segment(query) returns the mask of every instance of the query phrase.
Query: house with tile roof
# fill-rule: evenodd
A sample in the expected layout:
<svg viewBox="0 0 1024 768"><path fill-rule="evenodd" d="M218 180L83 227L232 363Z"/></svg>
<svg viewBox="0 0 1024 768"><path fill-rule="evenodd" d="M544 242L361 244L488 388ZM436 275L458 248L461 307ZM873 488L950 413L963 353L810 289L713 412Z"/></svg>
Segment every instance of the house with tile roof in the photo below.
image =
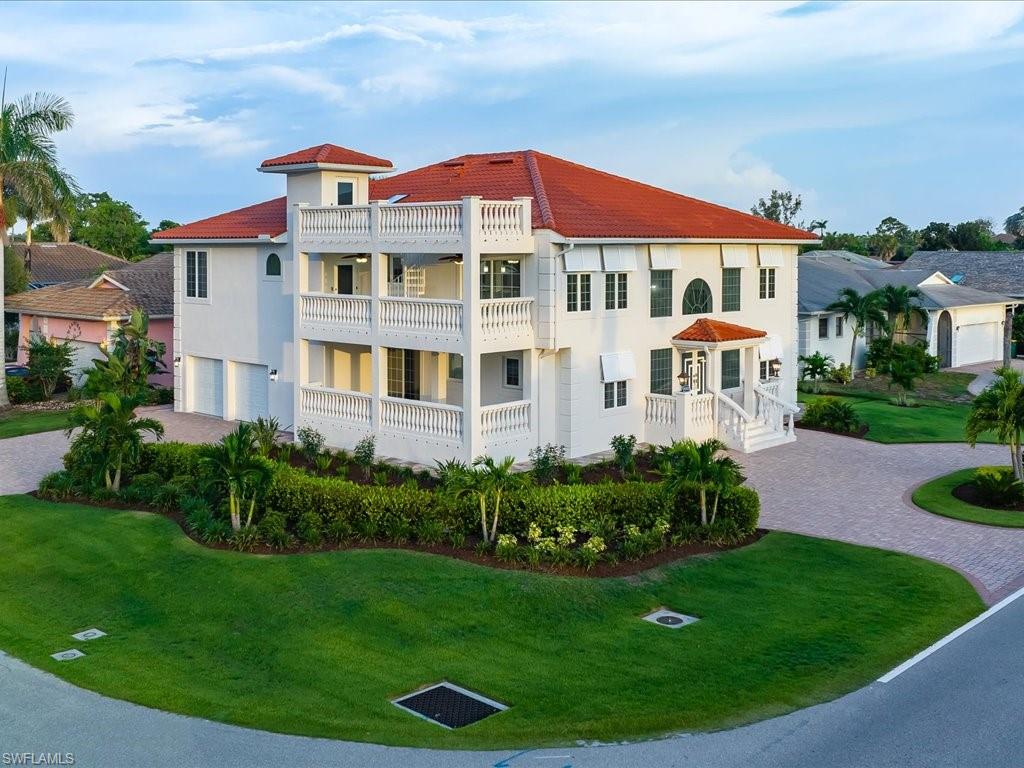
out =
<svg viewBox="0 0 1024 768"><path fill-rule="evenodd" d="M73 379L80 379L83 370L91 366L93 360L102 358L102 351L120 324L128 320L135 309L141 310L149 316L149 335L167 346L164 361L166 372L153 377L151 383L169 386L173 383L172 365L173 355L173 252L159 253L137 263L119 262L124 265L98 274L5 297L5 311L19 314L18 322L20 342L18 361L24 363L27 357L24 347L33 335L69 341L74 349Z"/></svg>
<svg viewBox="0 0 1024 768"><path fill-rule="evenodd" d="M481 454L525 459L532 447L562 444L571 458L606 450L613 435L631 434L648 443L717 436L738 450L751 451L794 440L797 363L797 251L816 240L815 234L531 150L464 155L401 173L383 158L327 143L265 160L257 170L284 176L284 196L157 233L152 240L174 248L175 408L232 419L272 415L287 425L315 427L336 447L350 447L367 435L375 435L379 454L428 464L453 457L469 460Z"/></svg>
<svg viewBox="0 0 1024 768"><path fill-rule="evenodd" d="M850 288L864 295L888 285L902 285L920 291L919 305L927 315L927 323L915 317L910 328L898 336L898 340L926 344L930 354L939 357L941 367L946 368L1003 360L1007 310L1017 304L1013 298L961 283L938 270L893 265L846 251L817 250L799 256L799 355L808 355L818 352L832 357L836 364L849 363L852 352L855 371L864 368L869 340L882 329L868 328L865 335L854 337L850 320L829 308L843 289Z"/></svg>
<svg viewBox="0 0 1024 768"><path fill-rule="evenodd" d="M29 287L33 289L80 279L93 278L105 269L118 269L127 266L129 262L80 243L35 242L30 244L16 241L9 246L17 259L23 263L29 278Z"/></svg>

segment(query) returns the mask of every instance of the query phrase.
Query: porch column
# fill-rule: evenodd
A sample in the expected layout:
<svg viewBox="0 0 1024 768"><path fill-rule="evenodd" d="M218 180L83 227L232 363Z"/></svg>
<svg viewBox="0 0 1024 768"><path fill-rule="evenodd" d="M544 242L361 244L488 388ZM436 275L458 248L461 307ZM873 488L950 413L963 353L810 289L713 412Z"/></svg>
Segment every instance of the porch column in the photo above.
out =
<svg viewBox="0 0 1024 768"><path fill-rule="evenodd" d="M480 339L481 310L480 295L481 247L479 235L480 225L480 198L471 196L462 198L462 219L463 233L461 246L463 259L462 288L463 334L462 352L463 358L463 447L465 460L470 461L484 451L481 433L481 376Z"/></svg>
<svg viewBox="0 0 1024 768"><path fill-rule="evenodd" d="M534 348L524 349L522 353L524 371L523 376L523 399L530 403L529 421L530 435L530 446L539 445L539 405L540 383L540 351Z"/></svg>
<svg viewBox="0 0 1024 768"><path fill-rule="evenodd" d="M743 408L749 413L753 414L755 403L754 386L758 378L757 351L756 347L751 346L742 349L741 353L742 357L743 373Z"/></svg>

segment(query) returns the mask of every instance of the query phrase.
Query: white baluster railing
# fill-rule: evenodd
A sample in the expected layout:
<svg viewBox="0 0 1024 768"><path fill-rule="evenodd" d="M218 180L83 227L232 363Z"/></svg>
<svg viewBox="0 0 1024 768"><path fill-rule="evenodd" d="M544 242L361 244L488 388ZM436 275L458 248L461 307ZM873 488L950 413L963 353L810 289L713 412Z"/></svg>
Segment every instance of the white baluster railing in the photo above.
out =
<svg viewBox="0 0 1024 768"><path fill-rule="evenodd" d="M380 325L383 330L436 333L447 335L461 335L463 326L463 306L461 301L430 299L412 299L393 297L381 297L379 301L380 311Z"/></svg>
<svg viewBox="0 0 1024 768"><path fill-rule="evenodd" d="M646 394L646 404L645 419L646 423L650 423L670 426L676 424L676 404L674 396L655 394Z"/></svg>
<svg viewBox="0 0 1024 768"><path fill-rule="evenodd" d="M483 337L506 336L514 336L532 332L532 306L535 299L529 297L525 298L489 299L481 301L481 329Z"/></svg>
<svg viewBox="0 0 1024 768"><path fill-rule="evenodd" d="M498 439L530 433L530 413L531 403L527 400L521 400L512 402L481 407L481 434L484 439Z"/></svg>
<svg viewBox="0 0 1024 768"><path fill-rule="evenodd" d="M519 239L525 236L523 217L523 203L516 201L482 201L480 205L481 233L484 240L510 240Z"/></svg>
<svg viewBox="0 0 1024 768"><path fill-rule="evenodd" d="M697 394L692 397L692 401L693 423L700 426L713 424L715 416L714 408L715 398L715 393L705 393L703 394Z"/></svg>
<svg viewBox="0 0 1024 768"><path fill-rule="evenodd" d="M775 431L788 435L793 431L795 423L795 416L800 411L797 405L783 401L761 385L755 385L754 389L755 399L755 418L761 420Z"/></svg>
<svg viewBox="0 0 1024 768"><path fill-rule="evenodd" d="M775 379L764 382L760 382L758 385L762 390L775 397L778 398L781 383L779 379Z"/></svg>
<svg viewBox="0 0 1024 768"><path fill-rule="evenodd" d="M392 397L380 397L381 428L413 433L449 440L461 442L463 433L463 408L437 403L432 403Z"/></svg>
<svg viewBox="0 0 1024 768"><path fill-rule="evenodd" d="M462 237L462 202L444 202L442 203L417 203L380 206L379 229L379 236L383 238L435 237L450 238Z"/></svg>
<svg viewBox="0 0 1024 768"><path fill-rule="evenodd" d="M371 419L372 398L370 394L308 385L303 385L300 389L300 406L302 415L354 422L369 426Z"/></svg>
<svg viewBox="0 0 1024 768"><path fill-rule="evenodd" d="M299 239L367 239L370 235L370 206L323 206L299 208Z"/></svg>
<svg viewBox="0 0 1024 768"><path fill-rule="evenodd" d="M311 293L301 293L301 321L370 328L371 300L368 296L341 295L330 293Z"/></svg>
<svg viewBox="0 0 1024 768"><path fill-rule="evenodd" d="M718 404L718 425L726 443L733 448L745 450L747 431L748 424L754 419L742 407L731 398L720 392L714 392L715 397Z"/></svg>

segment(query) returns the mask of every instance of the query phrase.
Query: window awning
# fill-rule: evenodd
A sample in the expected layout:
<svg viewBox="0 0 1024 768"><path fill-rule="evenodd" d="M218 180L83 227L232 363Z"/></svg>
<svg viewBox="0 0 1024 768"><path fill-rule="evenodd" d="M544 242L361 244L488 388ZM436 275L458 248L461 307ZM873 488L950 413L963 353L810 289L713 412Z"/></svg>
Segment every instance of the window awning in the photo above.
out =
<svg viewBox="0 0 1024 768"><path fill-rule="evenodd" d="M658 270L672 270L681 268L681 250L679 246L667 244L650 244L650 268Z"/></svg>
<svg viewBox="0 0 1024 768"><path fill-rule="evenodd" d="M748 251L746 245L722 245L722 264L723 268L741 268L748 267L750 263Z"/></svg>
<svg viewBox="0 0 1024 768"><path fill-rule="evenodd" d="M769 334L762 343L758 346L758 352L760 360L774 360L783 358L783 347L781 337L776 334Z"/></svg>
<svg viewBox="0 0 1024 768"><path fill-rule="evenodd" d="M599 247L591 245L584 245L580 246L576 246L564 254L564 263L566 272L597 272L601 271L601 256Z"/></svg>
<svg viewBox="0 0 1024 768"><path fill-rule="evenodd" d="M784 263L784 259L785 251L783 246L773 245L758 245L759 266L764 267L782 267Z"/></svg>
<svg viewBox="0 0 1024 768"><path fill-rule="evenodd" d="M633 352L622 352L604 353L600 354L602 375L602 382L606 383L626 380L636 378L636 369Z"/></svg>
<svg viewBox="0 0 1024 768"><path fill-rule="evenodd" d="M602 247L604 266L604 272L631 272L637 270L636 247L631 245L606 245Z"/></svg>

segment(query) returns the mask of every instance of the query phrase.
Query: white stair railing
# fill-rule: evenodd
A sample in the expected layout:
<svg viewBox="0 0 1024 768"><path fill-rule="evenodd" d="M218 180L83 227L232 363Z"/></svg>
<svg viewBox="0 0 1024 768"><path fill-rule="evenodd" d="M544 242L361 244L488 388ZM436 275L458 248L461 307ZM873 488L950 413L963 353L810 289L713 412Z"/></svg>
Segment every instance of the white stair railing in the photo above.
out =
<svg viewBox="0 0 1024 768"><path fill-rule="evenodd" d="M444 404L389 397L380 397L381 428L418 434L453 441L461 442L463 433L463 408Z"/></svg>
<svg viewBox="0 0 1024 768"><path fill-rule="evenodd" d="M792 434L795 423L795 416L800 411L797 405L784 401L760 385L755 385L754 389L755 399L755 409L754 418L764 423L774 431L788 435Z"/></svg>
<svg viewBox="0 0 1024 768"><path fill-rule="evenodd" d="M749 424L753 421L753 417L742 408L736 401L720 392L714 393L718 407L718 423L720 433L724 440L730 447L742 450L746 449L747 431Z"/></svg>

